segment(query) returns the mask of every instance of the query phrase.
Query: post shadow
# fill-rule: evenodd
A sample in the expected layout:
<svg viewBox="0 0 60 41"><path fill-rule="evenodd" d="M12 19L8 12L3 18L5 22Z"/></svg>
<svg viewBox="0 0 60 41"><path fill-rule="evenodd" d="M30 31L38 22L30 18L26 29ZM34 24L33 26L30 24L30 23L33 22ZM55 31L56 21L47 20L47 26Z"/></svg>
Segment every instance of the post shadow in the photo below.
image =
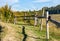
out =
<svg viewBox="0 0 60 41"><path fill-rule="evenodd" d="M49 41L49 39L46 39L46 41Z"/></svg>
<svg viewBox="0 0 60 41"><path fill-rule="evenodd" d="M0 34L2 31L2 26L0 26Z"/></svg>
<svg viewBox="0 0 60 41"><path fill-rule="evenodd" d="M0 36L2 31L2 26L0 26ZM1 41L1 35L0 37L0 41Z"/></svg>
<svg viewBox="0 0 60 41"><path fill-rule="evenodd" d="M24 36L23 41L26 41L27 35L25 32L25 28L26 27L22 26L22 33Z"/></svg>

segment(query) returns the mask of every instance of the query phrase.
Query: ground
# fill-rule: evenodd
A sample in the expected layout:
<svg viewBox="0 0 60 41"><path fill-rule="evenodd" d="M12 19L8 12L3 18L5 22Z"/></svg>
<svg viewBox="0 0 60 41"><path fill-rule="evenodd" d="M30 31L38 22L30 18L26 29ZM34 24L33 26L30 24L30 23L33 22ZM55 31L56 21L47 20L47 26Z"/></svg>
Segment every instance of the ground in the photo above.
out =
<svg viewBox="0 0 60 41"><path fill-rule="evenodd" d="M43 25L43 30L41 32L40 27L41 26L35 26L37 27L30 25L21 25L23 24L24 24L24 22L20 22L19 21L20 25L16 24L9 23L1 22L0 21L0 25L1 25L3 29L3 33L2 31L0 37L1 35L1 41L46 41L46 29L46 25ZM56 25L50 22L49 23L49 30L50 34L49 32L50 36L50 39L48 41L55 41L60 41L60 28L57 28ZM21 33L23 32L22 28L23 30L22 26L25 26L25 30L23 31L26 33ZM43 23L45 24L45 18Z"/></svg>

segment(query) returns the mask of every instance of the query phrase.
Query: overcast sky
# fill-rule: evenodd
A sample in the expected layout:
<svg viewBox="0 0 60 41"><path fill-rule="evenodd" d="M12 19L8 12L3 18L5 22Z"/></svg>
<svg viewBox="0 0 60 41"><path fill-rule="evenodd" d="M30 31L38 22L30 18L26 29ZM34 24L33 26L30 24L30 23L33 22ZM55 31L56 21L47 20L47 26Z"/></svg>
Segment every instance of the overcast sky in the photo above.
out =
<svg viewBox="0 0 60 41"><path fill-rule="evenodd" d="M12 7L12 10L16 11L20 11L33 10L38 10L42 8L43 7L48 7L55 6L60 4L60 0L0 0L0 7L5 6L3 5L7 4Z"/></svg>

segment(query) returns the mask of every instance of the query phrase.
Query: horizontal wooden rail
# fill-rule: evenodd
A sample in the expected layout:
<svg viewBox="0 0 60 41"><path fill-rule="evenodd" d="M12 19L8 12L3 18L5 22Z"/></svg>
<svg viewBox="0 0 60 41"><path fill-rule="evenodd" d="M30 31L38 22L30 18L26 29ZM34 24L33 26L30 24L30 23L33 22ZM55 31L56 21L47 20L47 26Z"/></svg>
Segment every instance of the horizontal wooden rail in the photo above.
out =
<svg viewBox="0 0 60 41"><path fill-rule="evenodd" d="M60 22L56 21L57 20L50 19L50 21L56 25L58 26L56 27L60 27Z"/></svg>
<svg viewBox="0 0 60 41"><path fill-rule="evenodd" d="M16 18L25 17L33 17L42 18L46 18L43 16L15 16Z"/></svg>

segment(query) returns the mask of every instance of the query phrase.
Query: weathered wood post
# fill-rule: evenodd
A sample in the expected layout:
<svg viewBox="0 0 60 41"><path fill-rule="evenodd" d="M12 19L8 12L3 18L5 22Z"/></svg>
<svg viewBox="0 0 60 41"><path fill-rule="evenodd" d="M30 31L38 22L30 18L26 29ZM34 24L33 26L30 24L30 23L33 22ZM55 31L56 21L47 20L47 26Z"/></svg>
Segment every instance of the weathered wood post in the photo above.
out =
<svg viewBox="0 0 60 41"><path fill-rule="evenodd" d="M40 22L41 26L40 24L40 30L44 29L43 28L42 25L43 27L43 18L41 20L41 24ZM43 16L44 18L44 8L43 11L42 18Z"/></svg>
<svg viewBox="0 0 60 41"><path fill-rule="evenodd" d="M23 15L26 16L26 13ZM26 17L23 18L26 19Z"/></svg>
<svg viewBox="0 0 60 41"><path fill-rule="evenodd" d="M42 24L43 20L42 18L40 24L40 29L42 32L42 28L43 22Z"/></svg>
<svg viewBox="0 0 60 41"><path fill-rule="evenodd" d="M14 24L16 24L16 16L14 16Z"/></svg>
<svg viewBox="0 0 60 41"><path fill-rule="evenodd" d="M27 19L26 15L27 16L25 11L24 16L24 22L26 23L26 20L25 19Z"/></svg>
<svg viewBox="0 0 60 41"><path fill-rule="evenodd" d="M0 21L2 21L2 15L0 11Z"/></svg>
<svg viewBox="0 0 60 41"><path fill-rule="evenodd" d="M0 22L1 20L1 11L0 13Z"/></svg>
<svg viewBox="0 0 60 41"><path fill-rule="evenodd" d="M48 22L49 12L47 10L46 19L46 38L48 41L49 37L49 26Z"/></svg>
<svg viewBox="0 0 60 41"><path fill-rule="evenodd" d="M38 21L37 14L36 12L35 17L34 27L35 26L37 26Z"/></svg>

